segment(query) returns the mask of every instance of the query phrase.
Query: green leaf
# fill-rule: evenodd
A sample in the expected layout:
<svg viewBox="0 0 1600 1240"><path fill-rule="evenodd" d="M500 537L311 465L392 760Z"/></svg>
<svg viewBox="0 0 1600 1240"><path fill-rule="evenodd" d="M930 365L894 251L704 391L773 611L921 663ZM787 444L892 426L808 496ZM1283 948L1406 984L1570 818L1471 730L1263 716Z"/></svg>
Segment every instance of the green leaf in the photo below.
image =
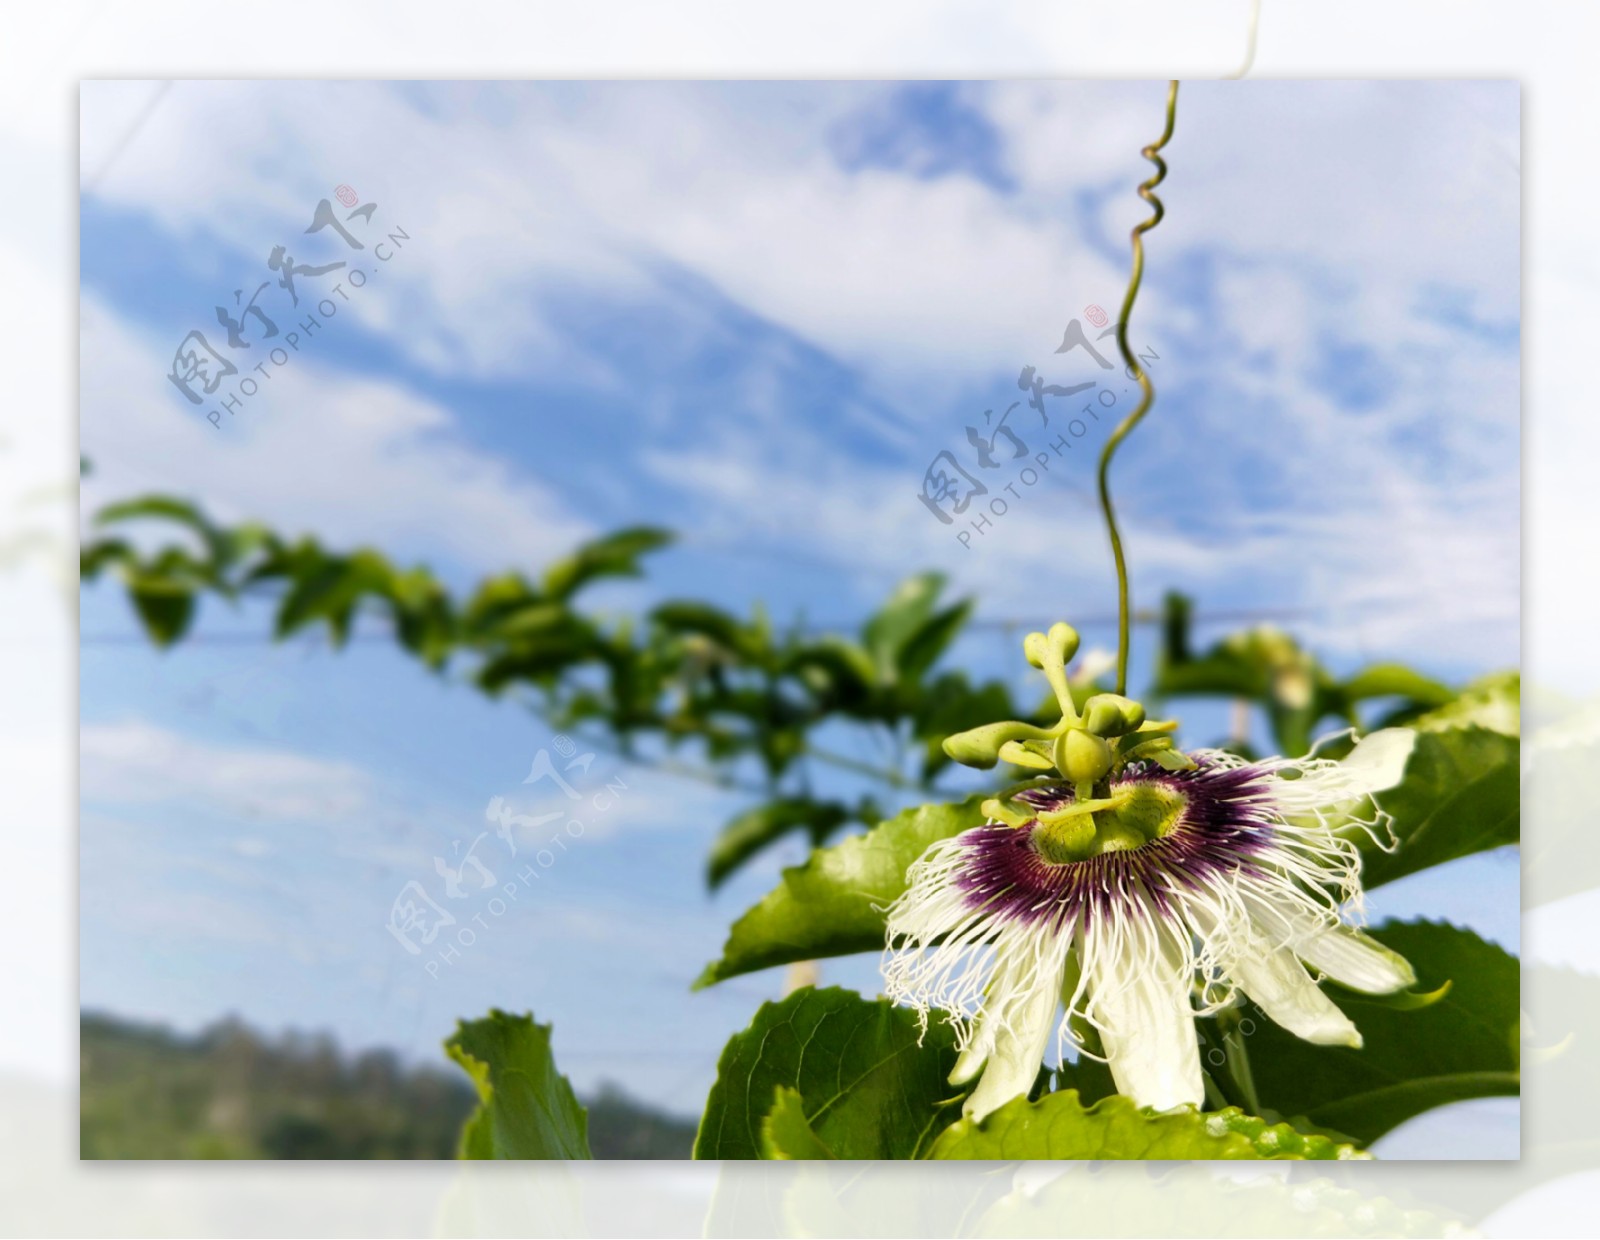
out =
<svg viewBox="0 0 1600 1240"><path fill-rule="evenodd" d="M944 575L936 572L927 572L907 579L899 584L884 607L868 619L862 630L863 641L881 681L890 682L896 678L903 650L928 624L933 615L934 604L945 583Z"/></svg>
<svg viewBox="0 0 1600 1240"><path fill-rule="evenodd" d="M904 682L915 682L935 664L963 629L973 610L973 602L964 600L931 616L909 636L899 650L896 665L897 677Z"/></svg>
<svg viewBox="0 0 1600 1240"><path fill-rule="evenodd" d="M568 598L591 580L604 576L638 576L642 572L637 560L644 555L669 545L673 536L667 531L650 527L634 527L622 530L580 546L573 554L557 562L547 569L543 581L544 593L556 598Z"/></svg>
<svg viewBox="0 0 1600 1240"><path fill-rule="evenodd" d="M761 1124L762 1158L770 1160L832 1160L835 1156L817 1136L805 1114L803 1101L798 1091L784 1087L778 1087L775 1105Z"/></svg>
<svg viewBox="0 0 1600 1240"><path fill-rule="evenodd" d="M85 581L95 579L107 566L137 564L137 557L131 546L122 539L101 539L85 545L80 552L80 576Z"/></svg>
<svg viewBox="0 0 1600 1240"><path fill-rule="evenodd" d="M1192 657L1190 642L1193 607L1193 599L1176 591L1169 590L1164 596L1161 621L1162 633L1162 643L1160 653L1160 666L1176 665L1189 662Z"/></svg>
<svg viewBox="0 0 1600 1240"><path fill-rule="evenodd" d="M754 662L765 663L771 655L766 635L757 628L745 625L728 613L709 604L696 601L672 600L659 605L651 613L651 620L670 632L696 635L707 639L731 653L741 655Z"/></svg>
<svg viewBox="0 0 1600 1240"><path fill-rule="evenodd" d="M196 611L197 599L191 587L167 576L139 573L129 576L128 585L131 600L151 640L160 647L171 646L187 632Z"/></svg>
<svg viewBox="0 0 1600 1240"><path fill-rule="evenodd" d="M204 534L214 527L195 505L175 497L152 495L108 504L96 514L95 523L101 525L136 519L158 518L176 521Z"/></svg>
<svg viewBox="0 0 1600 1240"><path fill-rule="evenodd" d="M295 574L293 583L280 606L276 623L276 635L282 639L315 620L326 620L337 645L347 640L355 610L365 594L387 596L392 588L394 569L382 555L373 550L360 550L347 557L328 557L317 562L305 562Z"/></svg>
<svg viewBox="0 0 1600 1240"><path fill-rule="evenodd" d="M734 1036L724 1049L695 1144L696 1159L754 1159L764 1155L763 1126L781 1088L796 1091L802 1101L801 1116L814 1141L841 1159L912 1159L945 1122L955 1117L963 1092L946 1083L957 1057L954 1035L947 1022L933 1020L924 1034L914 1012L837 987L818 990L807 987L776 1003L763 1004L748 1029ZM800 1135L791 1101L775 1121L772 1138L788 1149Z"/></svg>
<svg viewBox="0 0 1600 1240"><path fill-rule="evenodd" d="M507 652L488 659L478 671L476 678L478 685L486 692L495 695L517 680L544 685L571 667L603 657L606 649L603 640L579 620L574 618L538 640L519 642Z"/></svg>
<svg viewBox="0 0 1600 1240"><path fill-rule="evenodd" d="M1267 697L1270 682L1267 670L1230 653L1215 652L1180 664L1163 666L1159 671L1151 694L1156 697L1183 696L1229 696L1255 700Z"/></svg>
<svg viewBox="0 0 1600 1240"><path fill-rule="evenodd" d="M445 1043L447 1054L467 1071L478 1091L480 1104L463 1128L460 1156L465 1159L590 1159L586 1112L578 1102L567 1079L557 1071L551 1049L551 1026L535 1024L531 1015L513 1016L493 1008L485 1019L459 1022L455 1035Z"/></svg>
<svg viewBox="0 0 1600 1240"><path fill-rule="evenodd" d="M1345 696L1351 701L1393 696L1407 698L1417 704L1429 707L1440 706L1452 700L1457 694L1449 687L1401 664L1385 663L1371 665L1358 671L1343 683L1341 687Z"/></svg>
<svg viewBox="0 0 1600 1240"><path fill-rule="evenodd" d="M1413 721L1409 726L1427 731L1439 731L1462 726L1475 725L1510 736L1520 736L1520 673L1512 671L1488 676L1471 683L1450 701Z"/></svg>
<svg viewBox="0 0 1600 1240"><path fill-rule="evenodd" d="M720 959L709 964L695 984L696 989L748 972L794 961L882 949L886 924L882 910L906 889L906 870L932 843L983 823L980 794L961 803L924 805L906 811L865 833L814 853L804 864L784 870L780 885L734 923Z"/></svg>
<svg viewBox="0 0 1600 1240"><path fill-rule="evenodd" d="M215 549L219 544L221 533L195 505L175 497L152 495L107 505L96 514L95 523L99 526L131 520L154 519L173 521L186 527L198 535L208 549Z"/></svg>
<svg viewBox="0 0 1600 1240"><path fill-rule="evenodd" d="M782 798L746 811L727 824L713 845L708 862L708 885L714 890L747 860L775 840L792 831L803 828L809 832L813 840L819 842L852 816L850 809L841 803L815 801L808 798Z"/></svg>
<svg viewBox="0 0 1600 1240"><path fill-rule="evenodd" d="M875 687L876 671L871 657L862 647L838 635L830 634L797 647L784 661L781 670L799 677L826 705L846 710L859 709L870 701Z"/></svg>
<svg viewBox="0 0 1600 1240"><path fill-rule="evenodd" d="M1370 889L1426 868L1488 849L1516 843L1520 840L1520 740L1476 725L1418 732L1401 783L1377 796L1378 804L1393 817L1392 827L1399 847L1381 848L1366 832L1351 829L1349 835L1364 849L1363 882Z"/></svg>
<svg viewBox="0 0 1600 1240"><path fill-rule="evenodd" d="M542 642L561 636L581 627L581 623L565 603L549 601L530 601L509 607L481 626L479 636L483 642Z"/></svg>
<svg viewBox="0 0 1600 1240"><path fill-rule="evenodd" d="M1045 1095L1036 1103L1019 1096L979 1122L964 1119L948 1127L933 1144L928 1157L935 1159L990 1160L1088 1159L1099 1160L1331 1160L1363 1157L1353 1146L1337 1143L1324 1136L1303 1134L1287 1123L1272 1124L1233 1108L1204 1114L1190 1109L1159 1114L1139 1110L1128 1097L1114 1094L1085 1109L1075 1089Z"/></svg>
<svg viewBox="0 0 1600 1240"><path fill-rule="evenodd" d="M550 603L518 573L506 573L484 579L478 586L462 611L461 619L464 630L475 637L490 631L506 616L533 605Z"/></svg>
<svg viewBox="0 0 1600 1240"><path fill-rule="evenodd" d="M1368 1144L1413 1116L1453 1101L1519 1093L1519 961L1508 953L1464 929L1436 922L1389 924L1371 934L1410 961L1418 976L1416 992L1431 992L1450 982L1450 990L1429 1006L1407 1010L1380 997L1359 995L1328 984L1325 990L1356 1025L1365 1042L1361 1049L1315 1046L1283 1031L1257 1009L1250 1012L1244 1039L1260 1104L1282 1115L1304 1117L1320 1128L1336 1131ZM1201 1022L1211 1048L1216 1049L1215 1022Z"/></svg>

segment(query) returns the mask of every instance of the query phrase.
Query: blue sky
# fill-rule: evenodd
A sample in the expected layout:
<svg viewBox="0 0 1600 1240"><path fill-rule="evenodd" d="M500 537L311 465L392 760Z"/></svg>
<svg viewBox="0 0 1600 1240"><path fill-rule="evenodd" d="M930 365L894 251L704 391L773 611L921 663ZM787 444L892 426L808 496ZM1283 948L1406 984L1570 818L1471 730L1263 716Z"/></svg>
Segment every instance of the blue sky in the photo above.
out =
<svg viewBox="0 0 1600 1240"><path fill-rule="evenodd" d="M964 428L1020 399L1019 372L1119 395L1086 353L1055 354L1070 321L1119 301L1143 145L1160 127L1159 83L673 84L85 83L82 96L82 449L93 462L83 508L152 489L196 496L215 511L427 563L458 586L507 567L537 568L583 537L636 521L670 525L682 536L641 581L597 590L596 605L626 611L672 595L852 626L908 572L937 567L992 620L1035 626L1066 617L1105 646L1114 602L1103 536L1090 505L1097 422L968 547L916 498L936 453L969 454ZM675 1110L697 1110L723 1040L781 980L764 974L690 996L686 985L786 857L774 856L709 900L699 881L705 845L741 801L600 755L586 778L629 787L449 972L434 980L383 929L394 893L481 830L491 796L530 797L519 783L550 731L514 703L492 703L370 641L337 655L316 643L267 646L261 611L208 606L195 645L161 656L144 648L115 589L90 589L82 602L82 1001L191 1027L232 1010L269 1028L316 1026L427 1058L458 1016L499 1004L555 1020L558 1054L582 1087L608 1076ZM1519 661L1518 91L1507 83L1186 84L1133 340L1156 353L1157 408L1116 466L1138 600L1183 587L1209 608L1281 613L1337 667L1396 657L1452 679ZM407 233L333 318L215 429L165 379L176 344L194 327L220 345L212 308L269 278L267 252L283 243L305 264L351 256L330 233L304 237L314 205L344 183L375 206L371 236ZM1451 916L1516 944L1516 864L1487 857L1382 893L1373 912ZM1017 634L986 626L962 640L955 657L987 673L1013 675ZM1048 434L1025 403L1009 423L1040 453L1073 417L1062 398ZM827 963L824 977L876 990L872 961ZM1191 740L1214 739L1218 714L1189 712Z"/></svg>

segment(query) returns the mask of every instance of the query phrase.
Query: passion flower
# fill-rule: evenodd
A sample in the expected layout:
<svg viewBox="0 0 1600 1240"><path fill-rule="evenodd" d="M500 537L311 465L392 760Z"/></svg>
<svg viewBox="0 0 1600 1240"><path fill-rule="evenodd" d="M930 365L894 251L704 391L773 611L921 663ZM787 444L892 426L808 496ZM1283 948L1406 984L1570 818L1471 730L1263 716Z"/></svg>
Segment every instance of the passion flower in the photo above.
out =
<svg viewBox="0 0 1600 1240"><path fill-rule="evenodd" d="M1000 757L1052 773L985 804L992 821L935 844L910 868L908 888L889 910L884 971L888 996L913 1006L925 1020L938 1009L955 1025L961 1052L951 1083L983 1077L964 1107L977 1119L1033 1086L1051 1039L1105 1059L1119 1091L1156 1110L1203 1102L1204 1091L1195 1017L1231 1004L1241 991L1283 1028L1314 1043L1360 1046L1360 1032L1318 986L1323 977L1368 994L1395 991L1416 980L1406 961L1349 925L1361 915L1360 852L1351 832L1387 830L1373 796L1399 781L1415 738L1407 729L1387 729L1362 738L1342 762L1316 757L1248 761L1219 750L1180 754L1165 736L1171 724L1145 724L1143 708L1111 694L1076 711L1063 673L1077 636L1060 624L1048 636L1033 634L1024 648L1056 687L1064 718L1054 729L1000 723L951 739L951 755L981 767Z"/></svg>

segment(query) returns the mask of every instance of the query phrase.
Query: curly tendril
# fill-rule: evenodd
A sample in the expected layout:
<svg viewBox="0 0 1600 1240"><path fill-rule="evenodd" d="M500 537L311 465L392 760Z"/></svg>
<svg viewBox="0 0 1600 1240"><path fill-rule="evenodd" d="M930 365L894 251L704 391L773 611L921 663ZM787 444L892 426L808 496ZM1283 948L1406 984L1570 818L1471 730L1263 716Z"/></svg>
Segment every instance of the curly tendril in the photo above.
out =
<svg viewBox="0 0 1600 1240"><path fill-rule="evenodd" d="M1138 194L1153 207L1153 214L1132 228L1132 264L1130 278L1117 323L1116 340L1124 364L1140 385L1141 397L1137 406L1110 434L1100 456L1098 470L1099 496L1108 531L1118 579L1118 635L1116 693L1125 693L1130 640L1129 588L1126 562L1109 488L1109 467L1115 450L1147 413L1156 399L1152 383L1128 344L1128 324L1141 282L1144 263L1143 234L1160 223L1166 210L1154 191L1167 175L1167 166L1159 153L1174 133L1178 80L1169 82L1165 127L1159 139L1143 148L1141 154L1156 166L1156 172L1138 187Z"/></svg>

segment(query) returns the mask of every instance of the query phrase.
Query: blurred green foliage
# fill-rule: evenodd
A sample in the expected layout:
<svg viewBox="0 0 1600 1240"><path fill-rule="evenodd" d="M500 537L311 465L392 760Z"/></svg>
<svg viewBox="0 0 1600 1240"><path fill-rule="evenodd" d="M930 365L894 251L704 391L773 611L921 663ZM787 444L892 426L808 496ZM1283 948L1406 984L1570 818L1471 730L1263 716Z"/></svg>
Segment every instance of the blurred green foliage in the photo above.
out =
<svg viewBox="0 0 1600 1240"><path fill-rule="evenodd" d="M1161 649L1151 697L1157 700L1190 697L1220 697L1250 704L1262 710L1273 736L1275 753L1289 757L1303 756L1326 727L1380 727L1404 724L1455 699L1458 691L1403 665L1391 662L1371 664L1341 680L1288 633L1272 625L1261 625L1226 635L1204 652L1193 652L1191 633L1193 600L1173 591L1164 600ZM1388 707L1376 721L1363 720L1361 706L1376 701ZM1226 747L1255 758L1241 737L1232 737ZM1340 756L1336 748L1328 756Z"/></svg>
<svg viewBox="0 0 1600 1240"><path fill-rule="evenodd" d="M552 727L587 729L632 758L644 736L700 758L700 777L753 792L761 799L727 824L708 855L707 882L714 888L765 847L796 833L818 846L849 824L874 825L884 813L872 795L844 801L815 797L808 777L811 764L833 765L886 790L929 791L950 761L940 746L945 736L999 716L1033 718L1036 710L1015 705L1005 685L938 667L971 615L971 601L941 602L944 579L933 572L910 577L851 635L779 628L758 608L744 619L700 600L664 601L642 617L604 618L580 608L583 589L605 579L640 575L642 558L671 544L666 531L635 527L586 543L533 578L513 571L487 579L458 599L425 567L398 568L373 548L338 553L310 537L289 540L254 522L223 527L186 501L156 495L113 505L99 512L81 552L82 578L117 575L153 643L169 648L190 633L202 597L232 602L265 594L274 600L276 638L322 627L336 647L348 642L360 615L388 622L399 646L437 670L458 662L485 693L526 691ZM818 738L824 728L841 723L861 730L860 739L835 753ZM122 530L156 532L153 551ZM761 778L742 782L736 773L754 768Z"/></svg>
<svg viewBox="0 0 1600 1240"><path fill-rule="evenodd" d="M935 572L910 576L851 634L780 628L758 607L743 618L701 600L668 600L641 617L604 618L581 607L584 589L603 580L640 576L645 558L671 545L671 533L646 527L624 529L584 544L534 577L513 571L488 578L459 599L424 566L401 568L373 548L336 552L310 536L290 540L257 523L221 525L191 503L164 495L110 505L99 513L81 552L82 578L117 575L153 643L168 648L189 634L203 596L230 601L264 595L274 600L277 639L321 627L336 647L348 642L360 616L388 623L399 646L436 670L457 662L486 693L527 692L552 727L581 728L635 759L641 737L700 759L690 773L755 795L710 844L705 876L714 889L769 845L797 835L816 848L850 825L872 827L884 818L883 793L940 793L936 779L951 764L941 745L946 736L1001 718L1048 722L1045 698L1023 706L1001 680L978 680L942 663L972 617L973 600L943 601L944 578ZM1405 722L1454 698L1455 690L1401 665L1376 663L1340 680L1284 631L1266 625L1229 635L1201 654L1191 651L1192 600L1170 593L1165 600L1154 698L1213 696L1249 703L1263 711L1281 755L1303 755L1321 724L1361 725L1360 705L1377 700L1389 707L1380 723ZM813 763L850 771L876 790L848 799L815 796L810 775ZM857 731L841 753L820 738L840 723ZM157 531L154 547L121 531ZM1084 697L1102 687L1085 678L1073 690ZM1248 755L1248 741L1237 735L1226 743ZM761 779L740 779L753 765Z"/></svg>

